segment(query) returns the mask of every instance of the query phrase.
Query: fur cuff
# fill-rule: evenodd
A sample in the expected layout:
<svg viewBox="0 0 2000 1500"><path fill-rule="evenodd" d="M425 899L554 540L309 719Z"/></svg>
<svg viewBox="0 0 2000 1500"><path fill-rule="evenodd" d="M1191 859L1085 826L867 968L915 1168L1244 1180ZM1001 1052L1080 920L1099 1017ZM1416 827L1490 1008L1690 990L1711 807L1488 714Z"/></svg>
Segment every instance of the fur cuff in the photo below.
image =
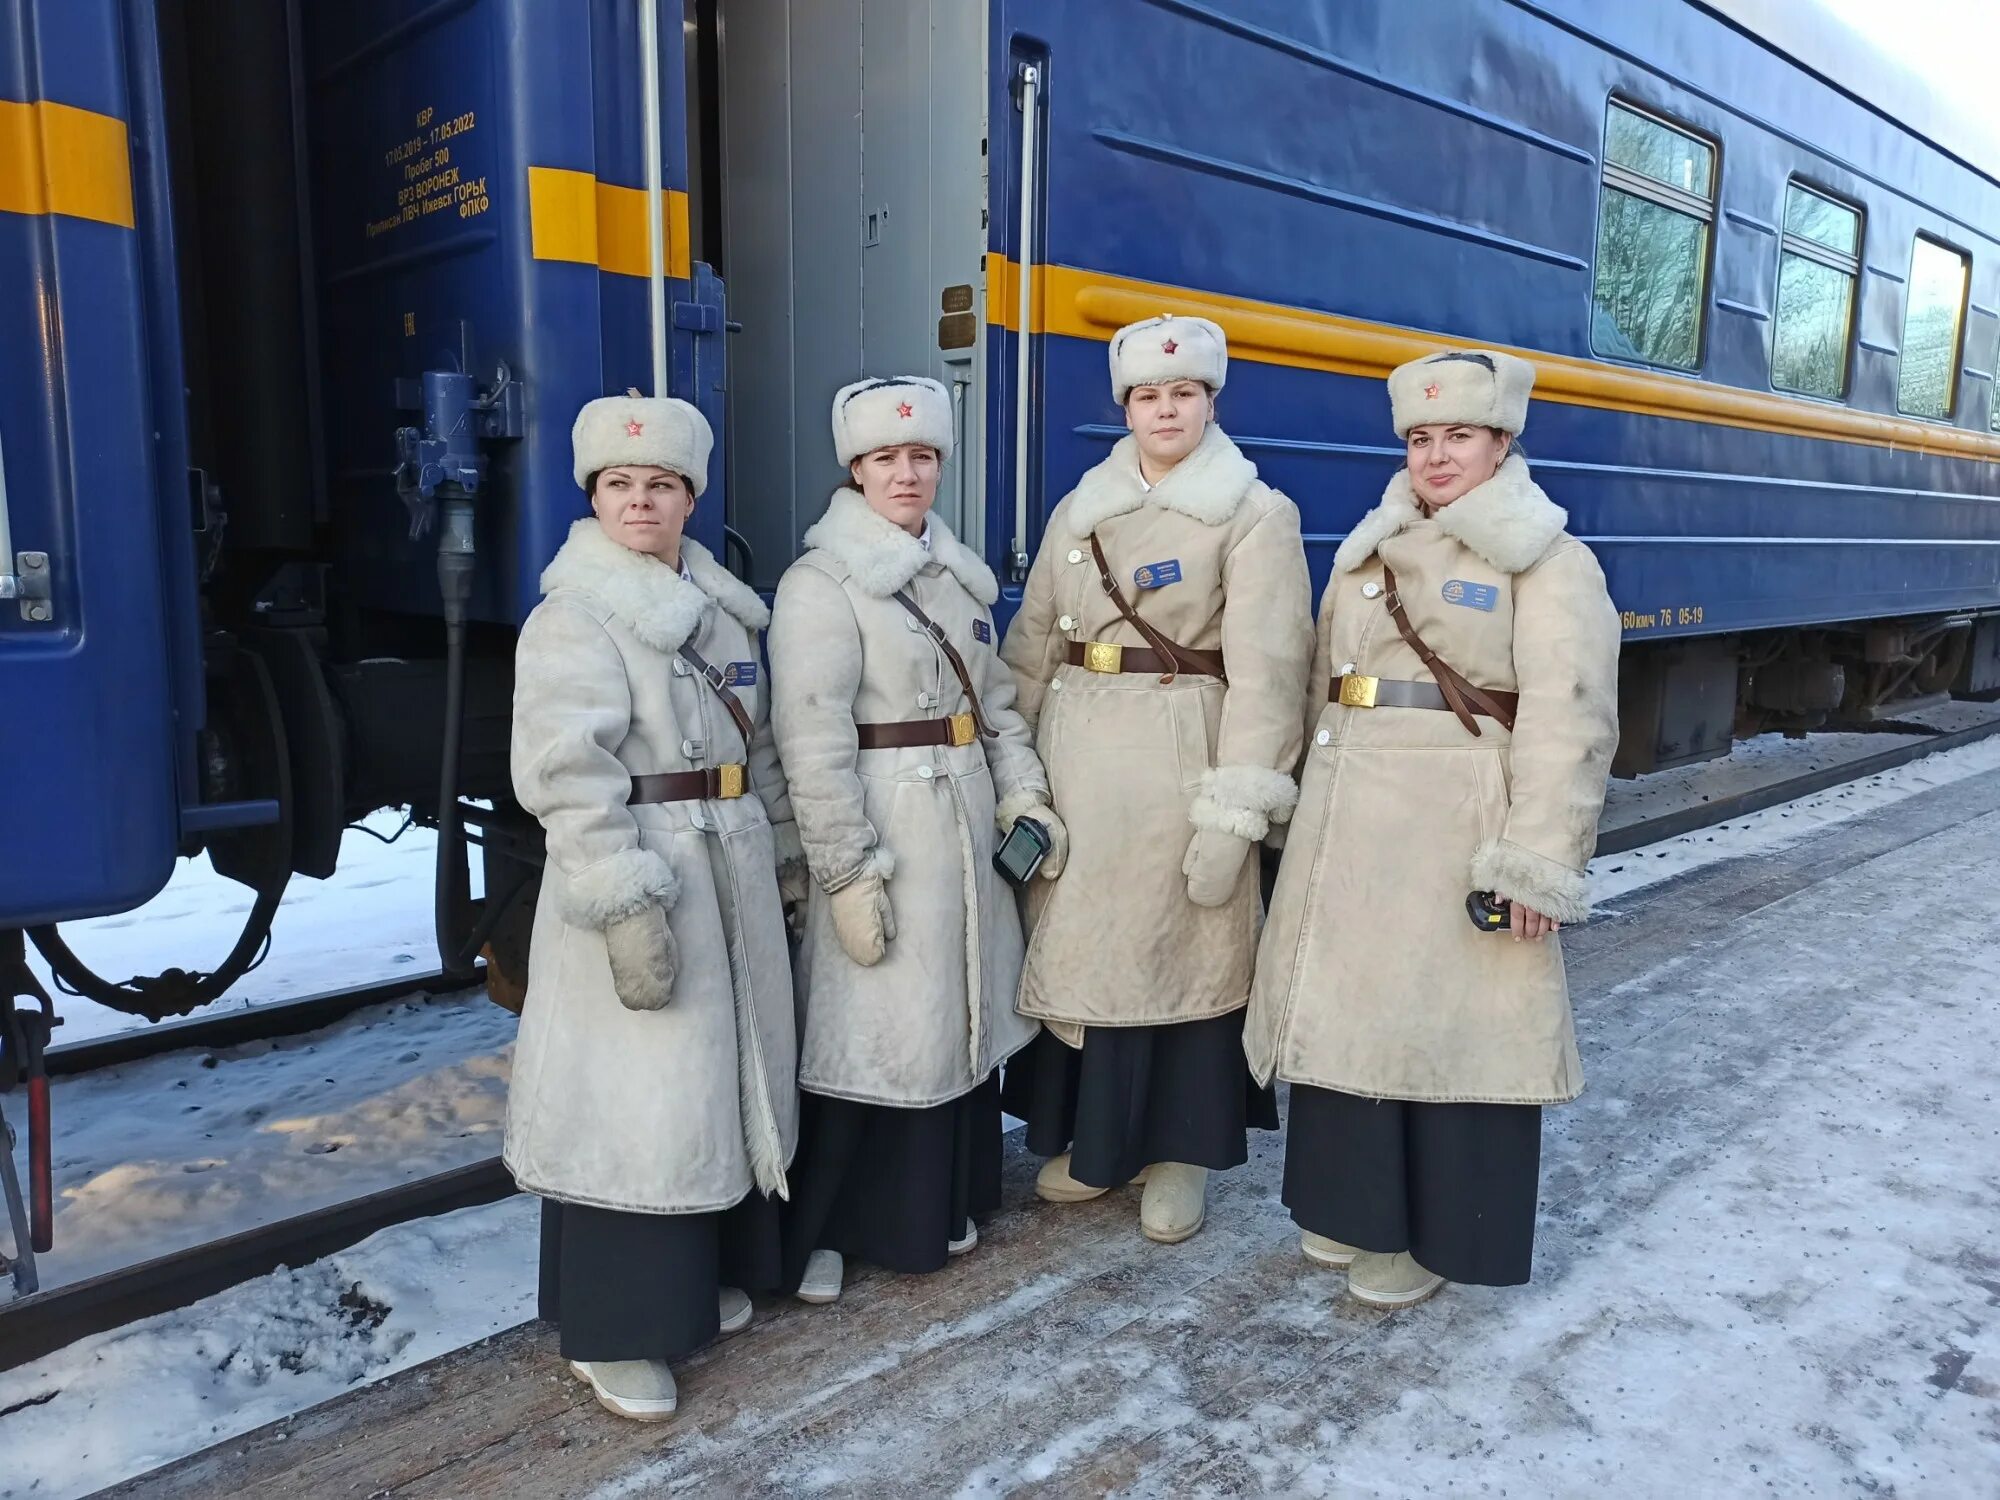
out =
<svg viewBox="0 0 2000 1500"><path fill-rule="evenodd" d="M895 861L893 854L887 847L877 844L864 852L860 861L850 869L830 880L822 882L822 889L830 896L871 872L877 874L886 882L893 876Z"/></svg>
<svg viewBox="0 0 2000 1500"><path fill-rule="evenodd" d="M1204 773L1200 791L1190 808L1190 822L1197 828L1206 828L1255 841L1264 839L1272 823L1288 822L1299 798L1298 787L1290 776L1260 765L1215 766Z"/></svg>
<svg viewBox="0 0 2000 1500"><path fill-rule="evenodd" d="M1516 901L1562 923L1580 923L1590 915L1585 873L1516 843L1502 839L1484 843L1474 855L1470 869L1471 889L1494 892L1505 899Z"/></svg>
<svg viewBox="0 0 2000 1500"><path fill-rule="evenodd" d="M1046 792L1017 791L1001 799L996 808L995 819L996 830L1003 836L1010 831L1017 818L1043 810L1052 811Z"/></svg>
<svg viewBox="0 0 2000 1500"><path fill-rule="evenodd" d="M641 848L630 848L601 859L569 876L562 891L561 914L569 924L599 931L652 905L671 912L679 894L679 881L671 866L659 853Z"/></svg>

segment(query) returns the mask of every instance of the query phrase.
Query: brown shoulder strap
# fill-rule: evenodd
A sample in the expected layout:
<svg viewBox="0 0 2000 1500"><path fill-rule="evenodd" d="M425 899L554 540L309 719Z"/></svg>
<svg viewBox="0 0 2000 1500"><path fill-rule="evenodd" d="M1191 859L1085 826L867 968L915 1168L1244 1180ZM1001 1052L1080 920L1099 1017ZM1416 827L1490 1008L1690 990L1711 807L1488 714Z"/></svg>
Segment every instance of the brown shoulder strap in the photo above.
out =
<svg viewBox="0 0 2000 1500"><path fill-rule="evenodd" d="M1514 713L1465 678L1423 641L1407 618L1393 570L1384 562L1385 604L1401 636L1429 669L1452 710L1467 730L1476 737L1482 734L1474 717L1474 709L1494 719L1511 732L1514 727Z"/></svg>
<svg viewBox="0 0 2000 1500"><path fill-rule="evenodd" d="M1160 679L1162 684L1171 683L1179 673L1203 674L1209 669L1191 657L1190 649L1178 645L1139 616L1126 599L1112 574L1100 543L1093 531L1088 538L1093 558L1099 572L1102 587L1121 615L1171 667Z"/></svg>
<svg viewBox="0 0 2000 1500"><path fill-rule="evenodd" d="M692 665L707 682L728 711L739 729L747 754L755 735L754 725L749 713L741 701L727 685L725 674L709 663L690 645L683 643L678 649L678 654Z"/></svg>
<svg viewBox="0 0 2000 1500"><path fill-rule="evenodd" d="M990 727L984 717L980 701L965 662L942 628L928 616L904 590L898 590L892 597L921 625L944 655L956 675L967 698L978 732L988 738L997 737L997 732Z"/></svg>

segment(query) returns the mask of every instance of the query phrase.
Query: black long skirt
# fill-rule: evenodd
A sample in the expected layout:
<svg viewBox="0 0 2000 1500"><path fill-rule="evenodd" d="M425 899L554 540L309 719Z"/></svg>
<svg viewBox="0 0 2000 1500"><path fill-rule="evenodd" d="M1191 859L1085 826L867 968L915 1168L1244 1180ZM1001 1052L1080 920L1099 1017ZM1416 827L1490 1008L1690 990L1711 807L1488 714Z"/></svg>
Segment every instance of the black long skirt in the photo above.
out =
<svg viewBox="0 0 2000 1500"><path fill-rule="evenodd" d="M1027 1122L1027 1149L1044 1157L1071 1151L1070 1174L1089 1186L1117 1187L1153 1163L1176 1162L1224 1171L1247 1161L1247 1129L1276 1130L1279 1124L1274 1091L1259 1087L1249 1073L1242 1045L1245 1010L1191 1022L1127 1027L1087 1027L1082 1048L1072 1048L1046 1030L1008 1064L1002 1107Z"/></svg>
<svg viewBox="0 0 2000 1500"><path fill-rule="evenodd" d="M1300 1228L1364 1250L1386 1253L1408 1251L1422 1267L1456 1283L1500 1286L1524 1284L1530 1279L1538 1190L1542 1109L1535 1105L1377 1100L1304 1085L1291 1086L1282 1200Z"/></svg>
<svg viewBox="0 0 2000 1500"><path fill-rule="evenodd" d="M682 1214L635 1213L543 1200L538 1308L540 1317L559 1326L561 1355L577 1361L678 1360L716 1338L719 1328L718 1290L727 1285L752 1293L778 1290L783 1276L778 1202L755 1190L733 1208L717 1212Z"/></svg>
<svg viewBox="0 0 2000 1500"><path fill-rule="evenodd" d="M812 1250L823 1248L897 1272L918 1274L936 1271L946 1264L948 1244L1000 1206L1002 1139L997 1071L975 1089L955 1100L924 1108L904 1108L801 1093L800 1147L789 1175L790 1199L784 1230L786 1287L797 1287Z"/></svg>

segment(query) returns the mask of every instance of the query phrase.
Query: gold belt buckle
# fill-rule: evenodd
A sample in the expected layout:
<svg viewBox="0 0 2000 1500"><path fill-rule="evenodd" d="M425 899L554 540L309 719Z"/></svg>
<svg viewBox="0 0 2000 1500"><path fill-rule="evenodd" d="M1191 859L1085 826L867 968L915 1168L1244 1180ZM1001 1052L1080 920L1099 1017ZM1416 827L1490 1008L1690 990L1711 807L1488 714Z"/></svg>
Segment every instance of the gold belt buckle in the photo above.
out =
<svg viewBox="0 0 2000 1500"><path fill-rule="evenodd" d="M974 717L970 711L950 715L947 720L949 738L947 743L953 747L962 747L972 744L976 737L976 729Z"/></svg>
<svg viewBox="0 0 2000 1500"><path fill-rule="evenodd" d="M718 784L717 798L722 799L735 799L744 795L746 788L745 765L738 763L726 763L716 767Z"/></svg>
<svg viewBox="0 0 2000 1500"><path fill-rule="evenodd" d="M1378 677L1347 674L1341 678L1339 700L1342 706L1353 708L1374 708L1377 704L1377 692L1379 681Z"/></svg>
<svg viewBox="0 0 2000 1500"><path fill-rule="evenodd" d="M1122 672L1122 658L1123 648L1121 644L1092 641L1086 644L1083 664L1086 670L1097 673L1116 674Z"/></svg>

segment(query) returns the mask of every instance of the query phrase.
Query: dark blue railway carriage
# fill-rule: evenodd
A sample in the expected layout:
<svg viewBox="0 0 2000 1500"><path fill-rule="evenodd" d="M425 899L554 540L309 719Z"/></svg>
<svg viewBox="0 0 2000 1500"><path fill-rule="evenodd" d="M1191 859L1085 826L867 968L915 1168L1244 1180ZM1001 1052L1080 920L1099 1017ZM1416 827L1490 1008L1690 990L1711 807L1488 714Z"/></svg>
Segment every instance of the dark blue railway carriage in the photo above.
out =
<svg viewBox="0 0 2000 1500"><path fill-rule="evenodd" d="M567 425L583 399L634 385L699 401L724 437L697 529L758 584L774 582L836 475L823 417L829 391L862 369L928 370L955 391L963 434L942 503L1004 575L1019 579L1047 510L1120 431L1104 378L1104 340L1123 321L1177 307L1221 321L1236 354L1223 420L1305 513L1316 572L1395 466L1382 374L1440 342L1506 346L1541 369L1528 443L1540 478L1604 561L1628 631L1625 770L1722 752L1733 727L1802 727L2000 687L2000 151L1795 4L1463 0L0 0L0 693L0 929L30 929L74 985L155 1016L199 1004L255 954L286 879L331 871L344 824L371 807L406 803L441 826L439 937L448 960L517 972L536 836L507 803L505 739L511 637L580 498L568 475ZM182 855L200 850L260 893L237 953L210 975L110 987L69 959L52 924L143 903ZM461 808L474 810L488 896L469 903Z"/></svg>

